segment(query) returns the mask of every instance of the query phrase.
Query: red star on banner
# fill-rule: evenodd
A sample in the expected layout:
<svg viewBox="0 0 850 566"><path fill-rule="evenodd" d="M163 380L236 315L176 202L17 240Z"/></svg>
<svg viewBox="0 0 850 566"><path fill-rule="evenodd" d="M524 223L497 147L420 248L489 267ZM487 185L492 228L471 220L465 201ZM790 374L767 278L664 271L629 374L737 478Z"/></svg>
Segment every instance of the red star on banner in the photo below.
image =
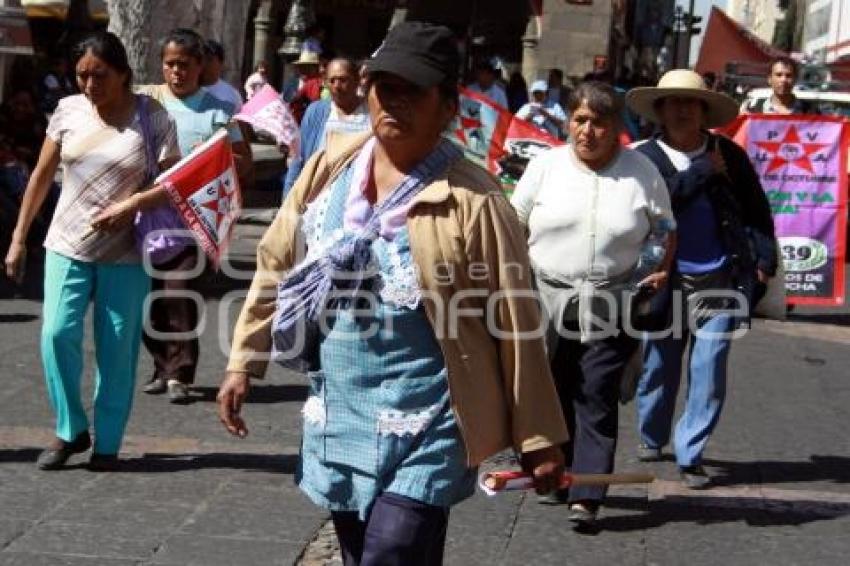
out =
<svg viewBox="0 0 850 566"><path fill-rule="evenodd" d="M457 136L463 143L465 145L468 143L466 137L466 130L478 128L482 126L482 122L480 120L464 116L460 116L460 126L455 132Z"/></svg>
<svg viewBox="0 0 850 566"><path fill-rule="evenodd" d="M230 196L227 192L223 180L217 180L217 197L201 204L202 206L213 212L216 216L216 230L219 231L222 224L222 220L230 213L231 207L231 200Z"/></svg>
<svg viewBox="0 0 850 566"><path fill-rule="evenodd" d="M801 143L796 125L792 124L781 141L773 142L753 142L760 148L772 154L772 159L764 173L769 173L785 166L789 163L810 173L814 173L810 157L829 144L815 143Z"/></svg>

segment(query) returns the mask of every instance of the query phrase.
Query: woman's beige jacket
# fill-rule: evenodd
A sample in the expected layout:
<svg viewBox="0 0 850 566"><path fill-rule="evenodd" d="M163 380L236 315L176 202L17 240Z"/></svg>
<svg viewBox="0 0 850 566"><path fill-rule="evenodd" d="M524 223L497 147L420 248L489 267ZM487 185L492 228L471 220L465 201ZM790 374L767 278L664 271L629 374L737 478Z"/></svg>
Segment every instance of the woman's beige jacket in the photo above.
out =
<svg viewBox="0 0 850 566"><path fill-rule="evenodd" d="M525 453L565 442L568 436L544 349L544 330L537 301L530 294L531 283L525 236L512 208L492 175L462 158L416 196L407 219L412 254L418 268L423 304L442 350L447 370L452 406L466 446L469 465L475 466L492 454L509 447ZM277 216L258 245L256 273L236 325L228 371L247 372L251 377L262 378L268 363L277 286L284 275L305 255L305 245L299 228L304 209L357 154L369 135L346 136L328 140L328 149L311 157Z"/></svg>

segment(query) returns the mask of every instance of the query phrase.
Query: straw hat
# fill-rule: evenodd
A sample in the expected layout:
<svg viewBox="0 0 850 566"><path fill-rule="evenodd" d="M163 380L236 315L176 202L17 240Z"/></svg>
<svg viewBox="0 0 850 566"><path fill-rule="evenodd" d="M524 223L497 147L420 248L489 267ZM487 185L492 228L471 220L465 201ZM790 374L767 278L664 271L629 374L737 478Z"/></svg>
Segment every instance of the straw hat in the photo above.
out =
<svg viewBox="0 0 850 566"><path fill-rule="evenodd" d="M657 87L641 87L630 90L626 96L626 104L634 112L656 123L660 122L654 106L656 101L669 96L674 96L696 98L706 103L706 127L711 128L723 126L737 116L739 108L737 103L727 95L709 90L700 75L693 71L685 69L675 69L664 74L660 79Z"/></svg>
<svg viewBox="0 0 850 566"><path fill-rule="evenodd" d="M313 51L306 51L301 51L298 59L291 64L296 65L319 65L320 63L319 54Z"/></svg>

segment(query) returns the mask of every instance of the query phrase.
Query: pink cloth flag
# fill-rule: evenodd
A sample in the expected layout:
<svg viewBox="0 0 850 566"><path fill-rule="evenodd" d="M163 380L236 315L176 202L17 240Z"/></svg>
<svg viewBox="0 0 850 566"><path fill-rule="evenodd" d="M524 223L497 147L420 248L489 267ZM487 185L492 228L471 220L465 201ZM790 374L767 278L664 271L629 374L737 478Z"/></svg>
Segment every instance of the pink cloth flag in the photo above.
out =
<svg viewBox="0 0 850 566"><path fill-rule="evenodd" d="M740 116L720 131L735 140L748 154L772 208L777 238L784 265L785 288L789 304L803 305L838 306L844 304L848 180L847 161L850 148L850 123L841 117L805 115L750 114Z"/></svg>
<svg viewBox="0 0 850 566"><path fill-rule="evenodd" d="M266 132L274 137L278 145L286 145L289 149L289 155L297 154L300 141L300 131L297 123L287 104L283 102L275 89L267 84L254 95L243 107L240 113L236 115L235 119L249 123L257 130Z"/></svg>

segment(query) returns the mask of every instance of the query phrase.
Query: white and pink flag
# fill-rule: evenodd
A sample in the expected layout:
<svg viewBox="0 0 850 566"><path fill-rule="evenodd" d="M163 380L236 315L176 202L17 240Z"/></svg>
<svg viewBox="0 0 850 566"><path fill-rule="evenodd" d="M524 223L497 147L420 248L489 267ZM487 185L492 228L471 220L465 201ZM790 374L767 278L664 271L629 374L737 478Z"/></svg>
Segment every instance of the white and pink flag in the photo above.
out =
<svg viewBox="0 0 850 566"><path fill-rule="evenodd" d="M287 145L290 155L297 153L300 140L300 131L297 122L287 104L283 102L275 89L269 85L265 85L262 89L252 96L250 100L244 105L240 113L236 115L235 119L250 123L255 130L267 132L274 137L278 145Z"/></svg>

